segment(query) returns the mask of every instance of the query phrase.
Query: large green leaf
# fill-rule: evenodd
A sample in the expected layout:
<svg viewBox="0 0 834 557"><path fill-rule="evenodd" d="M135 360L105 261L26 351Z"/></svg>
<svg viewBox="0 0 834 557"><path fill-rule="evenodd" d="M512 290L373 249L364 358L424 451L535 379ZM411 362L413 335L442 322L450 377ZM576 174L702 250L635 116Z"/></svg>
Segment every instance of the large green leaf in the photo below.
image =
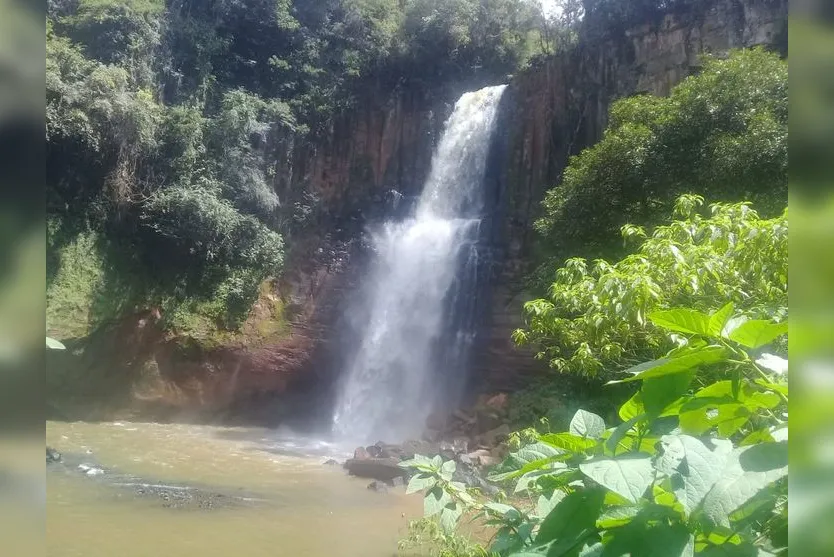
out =
<svg viewBox="0 0 834 557"><path fill-rule="evenodd" d="M656 523L644 519L636 518L630 524L612 531L612 535L600 557L694 557L694 539L687 528L681 524Z"/></svg>
<svg viewBox="0 0 834 557"><path fill-rule="evenodd" d="M456 471L456 463L452 460L448 460L442 464L439 473L440 477L447 481L451 481L455 471Z"/></svg>
<svg viewBox="0 0 834 557"><path fill-rule="evenodd" d="M543 518L547 516L566 495L564 491L554 490L550 496L540 495L537 501L536 512L536 516Z"/></svg>
<svg viewBox="0 0 834 557"><path fill-rule="evenodd" d="M430 517L441 512L447 504L452 502L451 496L440 486L435 486L427 492L424 498L424 517Z"/></svg>
<svg viewBox="0 0 834 557"><path fill-rule="evenodd" d="M565 451L542 442L536 442L524 446L520 450L510 454L502 465L493 473L488 476L489 480L498 482L519 477L525 473L542 468L558 456L565 454Z"/></svg>
<svg viewBox="0 0 834 557"><path fill-rule="evenodd" d="M607 508L598 518L596 522L596 526L601 529L609 529L623 526L629 523L640 512L640 507L628 505L628 506L621 505Z"/></svg>
<svg viewBox="0 0 834 557"><path fill-rule="evenodd" d="M440 514L439 521L441 527L448 535L454 532L457 526L458 521L463 511L461 505L455 502L451 502L442 509Z"/></svg>
<svg viewBox="0 0 834 557"><path fill-rule="evenodd" d="M711 449L698 439L687 435L666 435L661 438L662 452L656 462L657 469L672 478L673 493L688 515L694 511L721 476L732 446L729 442L716 441L715 446Z"/></svg>
<svg viewBox="0 0 834 557"><path fill-rule="evenodd" d="M730 526L729 516L736 510L762 490L788 473L788 442L777 442L744 447L735 450L728 456L727 463L721 474L721 478L713 487L704 499L702 508L704 515L714 523L726 527Z"/></svg>
<svg viewBox="0 0 834 557"><path fill-rule="evenodd" d="M557 476L571 472L565 464L556 462L557 463L551 463L549 468L536 470L525 473L519 478L514 489L514 493L518 493L532 488L536 486L539 479L548 476Z"/></svg>
<svg viewBox="0 0 834 557"><path fill-rule="evenodd" d="M709 336L716 337L720 337L725 326L731 317L734 309L734 304L730 302L723 307L712 314L709 319L708 330Z"/></svg>
<svg viewBox="0 0 834 557"><path fill-rule="evenodd" d="M679 308L677 309L653 312L648 317L654 325L673 331L689 334L710 335L710 317L696 310L687 308Z"/></svg>
<svg viewBox="0 0 834 557"><path fill-rule="evenodd" d="M597 442L594 438L590 439L569 433L558 433L554 434L547 434L540 437L540 441L555 447L575 453L582 452L596 446Z"/></svg>
<svg viewBox="0 0 834 557"><path fill-rule="evenodd" d="M641 393L637 392L620 407L618 411L619 417L625 422L637 416L645 413L645 410Z"/></svg>
<svg viewBox="0 0 834 557"><path fill-rule="evenodd" d="M726 359L728 353L724 347L713 345L703 347L681 350L673 357L663 358L644 363L626 370L627 373L636 374L629 378L608 383L612 384L643 380L685 372L704 365L714 364Z"/></svg>
<svg viewBox="0 0 834 557"><path fill-rule="evenodd" d="M766 345L783 335L788 333L788 322L776 323L764 320L751 320L743 323L728 333L727 337L731 340L751 349L755 349Z"/></svg>
<svg viewBox="0 0 834 557"><path fill-rule="evenodd" d="M653 416L659 416L685 393L687 392L695 374L694 370L691 370L660 377L644 380L641 387L640 393L643 404L647 413Z"/></svg>
<svg viewBox="0 0 834 557"><path fill-rule="evenodd" d="M580 533L586 532L590 529L594 529L596 520L602 508L606 493L601 489L586 489L573 492L566 496L559 502L542 523L535 540L535 544L542 545L555 540L578 539Z"/></svg>
<svg viewBox="0 0 834 557"><path fill-rule="evenodd" d="M570 423L569 430L571 434L581 437L596 439L600 438L606 428L604 421L601 417L593 413L580 409L574 415Z"/></svg>
<svg viewBox="0 0 834 557"><path fill-rule="evenodd" d="M627 446L621 446L620 444L626 436L637 424L646 419L646 415L642 414L634 417L620 425L612 431L605 443L606 448L612 453L617 454L619 448L626 450L631 448Z"/></svg>
<svg viewBox="0 0 834 557"><path fill-rule="evenodd" d="M722 436L729 436L735 433L748 422L752 415L751 411L747 406L728 397L711 398L697 397L686 402L681 408L679 414L679 423L683 431L695 435L702 435L715 427Z"/></svg>
<svg viewBox="0 0 834 557"><path fill-rule="evenodd" d="M435 486L437 482L437 478L432 474L422 472L412 476L406 489L406 494L414 493L425 489L429 489Z"/></svg>
<svg viewBox="0 0 834 557"><path fill-rule="evenodd" d="M626 455L610 459L597 459L584 462L579 465L580 470L587 476L599 484L622 496L631 503L637 503L654 479L654 470L650 456L639 455Z"/></svg>

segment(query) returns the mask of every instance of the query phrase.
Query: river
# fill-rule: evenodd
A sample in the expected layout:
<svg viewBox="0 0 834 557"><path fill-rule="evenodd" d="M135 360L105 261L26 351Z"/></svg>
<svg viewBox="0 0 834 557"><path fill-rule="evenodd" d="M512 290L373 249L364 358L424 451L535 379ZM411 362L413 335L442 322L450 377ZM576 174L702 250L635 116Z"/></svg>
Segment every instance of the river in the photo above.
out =
<svg viewBox="0 0 834 557"><path fill-rule="evenodd" d="M420 495L405 495L402 486L382 494L368 489L369 480L348 477L341 466L324 464L329 458L346 459L345 448L297 438L288 434L256 428L232 428L176 424L49 422L46 429L47 445L63 453L63 462L47 466L47 554L53 557L233 556L386 557L397 555L397 541L406 535L408 521L423 514Z"/></svg>

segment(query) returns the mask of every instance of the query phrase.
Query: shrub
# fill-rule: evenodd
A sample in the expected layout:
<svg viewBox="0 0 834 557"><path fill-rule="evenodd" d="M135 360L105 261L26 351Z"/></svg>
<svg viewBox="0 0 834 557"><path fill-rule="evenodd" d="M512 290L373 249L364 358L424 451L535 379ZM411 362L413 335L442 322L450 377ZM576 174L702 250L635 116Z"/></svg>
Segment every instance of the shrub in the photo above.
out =
<svg viewBox="0 0 834 557"><path fill-rule="evenodd" d="M747 203L711 205L709 216L702 216L699 210L704 201L700 196L684 195L675 204L676 220L655 229L649 237L643 228L630 225L623 227L622 233L627 241L641 241L636 252L614 263L573 258L556 271L546 299L533 300L525 305L526 328L515 331L514 338L518 343L535 345L540 358L546 358L553 369L590 376L600 376L620 367L654 357L670 348L670 339L645 318L651 311L683 305L705 311L715 310L726 300L731 300L749 317L785 320L787 312L787 215L763 220Z"/></svg>
<svg viewBox="0 0 834 557"><path fill-rule="evenodd" d="M610 241L623 224L632 222L647 226L656 224L679 195L690 192L723 202L752 201L769 216L778 214L787 202L787 64L775 55L760 49L736 51L727 60L707 59L702 72L685 80L673 89L668 99L646 95L618 100L611 108L609 125L601 142L571 158L560 184L548 192L543 203L543 217L534 225L542 235L545 255L561 260L580 250L591 258L619 256L622 248Z"/></svg>
<svg viewBox="0 0 834 557"><path fill-rule="evenodd" d="M407 491L425 490L425 516L435 517L447 533L456 530L461 514L475 509L498 530L489 549L496 555L537 555L583 557L594 555L736 555L787 554L787 407L788 403L787 360L763 351L787 331L787 324L733 316L733 304L728 304L710 315L686 307L653 313L648 317L659 327L686 337L684 342L661 359L634 366L622 382L636 383L640 389L619 408L620 425L608 427L600 416L580 409L565 433L534 435L532 441L513 453L489 476L493 481L511 483L514 493L537 499L533 510L491 500L478 500L453 480L455 462L417 456L401 465L415 471ZM704 370L719 376L719 380L704 385Z"/></svg>

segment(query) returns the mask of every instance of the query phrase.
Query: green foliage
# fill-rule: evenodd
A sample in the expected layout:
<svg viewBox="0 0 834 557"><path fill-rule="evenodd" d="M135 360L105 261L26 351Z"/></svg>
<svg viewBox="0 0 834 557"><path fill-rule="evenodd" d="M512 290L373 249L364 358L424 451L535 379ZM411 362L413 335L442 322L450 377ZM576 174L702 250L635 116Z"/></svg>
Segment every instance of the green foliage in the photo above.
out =
<svg viewBox="0 0 834 557"><path fill-rule="evenodd" d="M530 39L537 29L534 3L511 0L324 0L320 2L277 0L226 2L139 0L49 0L47 9L46 64L47 212L56 229L50 242L49 262L51 319L55 335L81 335L102 320L117 317L119 311L163 306L163 324L178 329L206 329L205 320L233 328L243 322L263 280L280 272L282 239L300 231L319 203L292 167L300 150L305 150L330 131L335 117L370 87L383 94L404 86L434 91L452 79L498 81L519 68L536 48ZM96 249L81 255L75 246L97 237ZM117 296L110 304L102 301L105 296Z"/></svg>
<svg viewBox="0 0 834 557"><path fill-rule="evenodd" d="M747 203L711 205L709 216L701 216L700 209L704 199L687 194L676 201L675 212L677 218L668 225L657 227L649 237L641 227L626 225L622 231L626 241L641 241L636 252L613 264L602 260L569 259L564 266L555 271L548 298L531 301L525 305L527 328L515 331L514 338L518 343L529 343L538 348L538 357L547 359L553 369L589 376L602 376L623 365L655 357L679 341L677 337L671 339L645 318L650 312L669 307L686 306L702 311L716 310L729 300L750 317L785 320L787 311L787 216L763 220Z"/></svg>
<svg viewBox="0 0 834 557"><path fill-rule="evenodd" d="M720 202L752 201L769 215L777 214L785 206L787 195L787 64L776 55L760 49L733 52L726 60L706 59L701 72L677 85L666 99L647 95L618 100L611 106L609 126L600 142L571 159L560 184L548 192L543 203L543 217L534 225L543 236L543 248L547 255L560 260L580 250L591 258L619 255L622 249L610 241L623 224L633 222L646 226L656 224L679 195L692 192Z"/></svg>
<svg viewBox="0 0 834 557"><path fill-rule="evenodd" d="M535 509L526 509L503 503L472 501L441 482L447 463L420 458L403 464L418 471L409 485L409 491L430 487L429 495L449 508L479 511L486 522L499 528L488 550L501 556L678 555L726 555L787 554L787 421L788 387L785 371L771 372L754 360L762 348L778 342L788 327L766 320L750 320L734 313L731 303L708 315L686 307L649 314L649 319L674 334L685 333L684 343L661 359L632 367L623 381L639 383L640 389L619 408L620 424L609 428L601 417L580 409L566 433L537 435L515 452L490 476L493 481L515 483L514 490L538 498ZM718 381L704 383L705 378L718 376ZM432 503L427 517L438 511Z"/></svg>

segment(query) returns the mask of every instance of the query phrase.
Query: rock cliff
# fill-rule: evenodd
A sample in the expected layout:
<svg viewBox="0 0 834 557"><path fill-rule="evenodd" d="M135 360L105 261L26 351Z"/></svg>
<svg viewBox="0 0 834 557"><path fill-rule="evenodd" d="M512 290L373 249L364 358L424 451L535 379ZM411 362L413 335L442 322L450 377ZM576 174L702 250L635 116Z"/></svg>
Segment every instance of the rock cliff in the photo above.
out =
<svg viewBox="0 0 834 557"><path fill-rule="evenodd" d="M236 415L271 424L296 411L294 398L275 405L275 396L297 393L301 409L325 407L334 378L334 343L351 341L337 338L338 319L363 266L362 227L366 221L391 210L383 203L392 190L406 196L417 194L429 170L434 144L455 101L463 92L490 84L481 79L466 83L444 84L433 91L406 87L376 88L370 83L352 110L334 119L325 137L295 145L287 155L283 188L296 189L303 186L319 198L324 216L310 224L313 232L290 256L281 286L276 292L285 307L293 308L289 330L278 338L255 347L237 346L189 353L142 317L126 319L117 331L104 334L97 358L104 357L111 372L147 377L145 392L135 392L125 406L158 406L167 412L232 410ZM513 78L502 101L500 121L491 154L486 186L497 212L491 215L487 251L494 261L490 295L473 368L473 384L490 391L514 389L524 373L538 368L531 354L515 348L509 335L521 324L521 305L525 298L520 282L526 271L532 240L531 225L545 190L556 185L569 157L598 141L606 127L608 108L616 98L643 93L664 95L683 78L697 71L702 53L722 54L728 49L761 45L786 52L787 0L704 0L695 6L627 29L581 40L573 50L542 60ZM113 347L131 344L130 355ZM335 244L330 235L344 237Z"/></svg>

